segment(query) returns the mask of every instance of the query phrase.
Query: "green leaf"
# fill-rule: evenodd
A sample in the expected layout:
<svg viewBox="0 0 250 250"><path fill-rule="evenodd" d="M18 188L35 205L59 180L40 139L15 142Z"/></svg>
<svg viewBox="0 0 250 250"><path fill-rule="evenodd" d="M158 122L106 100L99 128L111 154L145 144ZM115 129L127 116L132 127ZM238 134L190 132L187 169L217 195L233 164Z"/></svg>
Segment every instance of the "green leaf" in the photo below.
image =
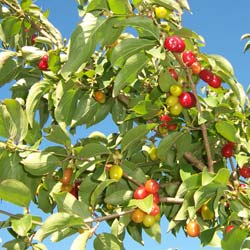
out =
<svg viewBox="0 0 250 250"><path fill-rule="evenodd" d="M219 70L223 72L227 75L233 78L235 78L234 76L234 72L233 67L229 61L227 59L220 55L215 55L211 54L207 56L209 60L211 58L215 61L216 65L215 72L217 67L218 68L218 72Z"/></svg>
<svg viewBox="0 0 250 250"><path fill-rule="evenodd" d="M0 184L0 199L2 199L11 203L15 204L19 206L28 207L31 200L31 193L29 189L25 184L20 181L13 179L6 179L8 180L3 180Z"/></svg>
<svg viewBox="0 0 250 250"><path fill-rule="evenodd" d="M136 80L139 73L143 68L146 64L149 58L142 52L140 53L136 54L127 59L126 63L124 65L117 75L114 82L114 86L112 96L115 97L120 93L120 90L125 89L123 88L131 84Z"/></svg>
<svg viewBox="0 0 250 250"><path fill-rule="evenodd" d="M79 235L74 239L72 244L70 250L74 250L78 249L85 250L86 248L86 246L87 242L91 235L91 232L90 232L87 230L85 231Z"/></svg>
<svg viewBox="0 0 250 250"><path fill-rule="evenodd" d="M4 85L4 84L9 82L13 79L14 79L17 73L17 64L13 57L17 53L10 51L6 52L4 52L0 53L0 86Z"/></svg>
<svg viewBox="0 0 250 250"><path fill-rule="evenodd" d="M52 195L58 206L59 211L61 212L65 212L69 213L73 215L77 215L82 218L85 219L91 216L89 209L89 206L84 203L77 200L74 196L69 193L65 192L60 192L62 193L53 193Z"/></svg>
<svg viewBox="0 0 250 250"><path fill-rule="evenodd" d="M171 148L183 134L182 132L173 132L164 137L160 142L158 147L157 152L159 159L163 161L166 161L168 156L167 157L167 153Z"/></svg>
<svg viewBox="0 0 250 250"><path fill-rule="evenodd" d="M160 37L160 33L159 30L152 20L150 18L142 16L131 16L133 17L129 17L120 24L126 26L124 27L131 26L136 29L137 29L140 38L144 38L153 39L158 41Z"/></svg>
<svg viewBox="0 0 250 250"><path fill-rule="evenodd" d="M66 227L80 226L83 225L83 221L82 218L72 215L71 215L67 213L63 213L59 212L59 213L52 214L52 215L48 217L48 218L43 224L41 227L36 233L34 237L35 240L41 241L47 237L54 232L64 229Z"/></svg>
<svg viewBox="0 0 250 250"><path fill-rule="evenodd" d="M124 1L125 0L108 0L109 7L111 11L115 14L121 15L125 15L131 13L132 9L132 8L128 0Z"/></svg>
<svg viewBox="0 0 250 250"><path fill-rule="evenodd" d="M247 236L247 231L242 230L238 228L235 228L229 233L225 235L224 236L221 242L222 249L229 250L241 249L242 244L245 239Z"/></svg>
<svg viewBox="0 0 250 250"><path fill-rule="evenodd" d="M117 180L113 179L108 179L104 181L97 185L97 186L92 193L90 198L90 202L91 206L93 206L94 208L97 199L103 192L107 186L108 187L111 184L115 182L117 182Z"/></svg>
<svg viewBox="0 0 250 250"><path fill-rule="evenodd" d="M11 224L12 228L18 235L23 236L27 236L28 231L31 229L32 225L32 215L28 214L25 214L22 218L18 219L11 219Z"/></svg>
<svg viewBox="0 0 250 250"><path fill-rule="evenodd" d="M98 156L96 155L110 154L110 151L103 145L99 143L89 143L85 145L84 145L81 151L80 153L79 151L80 156L85 157L83 158L88 158Z"/></svg>
<svg viewBox="0 0 250 250"><path fill-rule="evenodd" d="M59 125L51 125L51 126L43 130L49 134L46 135L46 139L53 142L64 145L69 147L71 145L71 141L69 136L67 132L68 131L63 130Z"/></svg>
<svg viewBox="0 0 250 250"><path fill-rule="evenodd" d="M146 39L130 38L123 40L116 46L112 52L111 58L110 59L112 64L117 66L121 67L127 59L135 54L139 53L139 52L151 49L156 44L155 41L150 40Z"/></svg>
<svg viewBox="0 0 250 250"><path fill-rule="evenodd" d="M15 128L15 129L10 132L10 137L14 138L15 141L22 141L25 137L28 131L28 124L26 114L23 110L19 102L13 99L5 99L3 102L9 114L10 120L11 118L11 124L12 122Z"/></svg>
<svg viewBox="0 0 250 250"><path fill-rule="evenodd" d="M7 243L3 244L3 247L8 250L25 250L26 248L25 244L23 240L24 239L14 239L14 240L6 242Z"/></svg>
<svg viewBox="0 0 250 250"><path fill-rule="evenodd" d="M200 187L202 182L202 175L200 174L193 174L188 178L183 181L179 188L177 192L176 197L183 197L184 195L187 191L191 191L196 189Z"/></svg>
<svg viewBox="0 0 250 250"><path fill-rule="evenodd" d="M43 56L47 54L47 52L43 50L42 50L39 48L32 46L23 46L21 49L22 57L27 61L32 62L30 61L35 61L40 60Z"/></svg>
<svg viewBox="0 0 250 250"><path fill-rule="evenodd" d="M161 242L161 228L159 223L154 223L151 227L147 228L144 228L144 230L151 238L155 240L160 244Z"/></svg>
<svg viewBox="0 0 250 250"><path fill-rule="evenodd" d="M245 91L243 86L238 82L232 78L230 76L228 79L227 77L227 82L230 87L233 91L235 95L240 102L241 107L244 108L246 103L247 102L248 98Z"/></svg>
<svg viewBox="0 0 250 250"><path fill-rule="evenodd" d="M107 10L109 9L108 6L107 0L94 0L96 1L91 1L88 3L86 11L89 12L96 10Z"/></svg>
<svg viewBox="0 0 250 250"><path fill-rule="evenodd" d="M228 168L223 168L219 169L219 170L216 175L213 179L213 182L216 183L224 185L227 185L229 180L230 174L230 172Z"/></svg>
<svg viewBox="0 0 250 250"><path fill-rule="evenodd" d="M205 42L204 38L193 31L189 29L185 28L181 28L181 29L176 30L175 35L177 35L184 38L191 38L202 42L205 43Z"/></svg>
<svg viewBox="0 0 250 250"><path fill-rule="evenodd" d="M78 88L74 88L74 83L73 81L71 82L64 83L62 82L57 85L56 93L56 97L59 102L55 104L55 118L56 120L61 126L63 128L70 124L72 120L73 116L74 113L71 111L76 109L76 106L81 93Z"/></svg>
<svg viewBox="0 0 250 250"><path fill-rule="evenodd" d="M114 235L105 233L102 233L97 236L94 241L94 248L95 250L106 249L119 250L123 250L124 248L122 244Z"/></svg>
<svg viewBox="0 0 250 250"><path fill-rule="evenodd" d="M170 75L169 71L162 71L159 76L159 80L158 81L160 89L164 92L168 92L170 88L171 85L176 84L176 80Z"/></svg>
<svg viewBox="0 0 250 250"><path fill-rule="evenodd" d="M61 72L62 76L66 79L73 73L71 72L76 72L91 56L95 50L97 45L100 43L103 45L106 44L112 44L118 37L122 31L122 28L115 25L120 19L118 17L114 18L116 19L110 18L103 19L102 17L96 17L88 12L84 18L82 22L76 28L71 36L69 48L69 54L68 61L64 65Z"/></svg>
<svg viewBox="0 0 250 250"><path fill-rule="evenodd" d="M180 13L182 13L182 10L179 4L179 3L174 0L151 0L152 5L153 4L156 4L160 6L164 7L171 10L175 10L179 12Z"/></svg>
<svg viewBox="0 0 250 250"><path fill-rule="evenodd" d="M237 131L233 124L227 121L218 121L220 122L216 122L215 127L218 133L226 139L231 142L235 142L236 138L236 133Z"/></svg>
<svg viewBox="0 0 250 250"><path fill-rule="evenodd" d="M133 196L133 191L124 189L120 190L117 190L112 193L111 194L106 196L104 200L105 203L115 205L124 204L128 202Z"/></svg>
<svg viewBox="0 0 250 250"><path fill-rule="evenodd" d="M146 125L142 124L144 125L140 125L129 130L125 135L121 141L121 148L123 152L133 145L137 143L139 141L144 139L147 134L155 125L154 124L148 125L150 124Z"/></svg>
<svg viewBox="0 0 250 250"><path fill-rule="evenodd" d="M131 199L128 205L129 206L134 206L139 208L145 212L148 213L150 213L152 209L153 203L153 195L149 195L143 199Z"/></svg>
<svg viewBox="0 0 250 250"><path fill-rule="evenodd" d="M32 153L31 153L23 160L21 162L24 166L25 170L31 174L36 176L40 176L49 172L53 171L59 164L59 159L51 153L43 152L34 152Z"/></svg>
<svg viewBox="0 0 250 250"><path fill-rule="evenodd" d="M26 112L28 121L31 126L33 126L33 123L35 112L36 109L42 96L46 94L50 89L52 87L53 87L51 83L48 81L44 80L39 82L38 82L33 85L32 86L29 91L29 93L26 102Z"/></svg>

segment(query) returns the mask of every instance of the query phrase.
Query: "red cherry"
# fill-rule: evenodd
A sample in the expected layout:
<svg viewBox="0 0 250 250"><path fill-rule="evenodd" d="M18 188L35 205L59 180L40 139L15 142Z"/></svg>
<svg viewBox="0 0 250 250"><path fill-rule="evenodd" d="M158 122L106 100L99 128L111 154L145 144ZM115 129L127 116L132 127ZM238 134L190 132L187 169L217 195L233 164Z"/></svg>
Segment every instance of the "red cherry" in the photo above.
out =
<svg viewBox="0 0 250 250"><path fill-rule="evenodd" d="M210 70L204 69L200 71L199 75L200 79L201 79L205 82L207 82L207 83L212 81L213 77L213 74Z"/></svg>
<svg viewBox="0 0 250 250"><path fill-rule="evenodd" d="M136 199L143 199L149 195L149 194L146 190L144 186L139 186L134 192L133 197Z"/></svg>
<svg viewBox="0 0 250 250"><path fill-rule="evenodd" d="M250 178L250 167L248 165L244 164L239 170L240 176L244 177L245 178Z"/></svg>
<svg viewBox="0 0 250 250"><path fill-rule="evenodd" d="M225 233L229 233L233 228L234 230L234 226L232 225L228 225L225 230L227 232Z"/></svg>
<svg viewBox="0 0 250 250"><path fill-rule="evenodd" d="M184 42L180 37L176 36L170 36L165 39L164 44L165 49L167 49L172 52L175 52L180 53L184 51L185 49L185 44Z"/></svg>
<svg viewBox="0 0 250 250"><path fill-rule="evenodd" d="M157 205L160 201L160 198L158 192L157 192L153 194L153 203L154 201Z"/></svg>
<svg viewBox="0 0 250 250"><path fill-rule="evenodd" d="M160 121L164 122L162 123L167 123L171 121L172 119L172 117L167 115L162 115L160 119Z"/></svg>
<svg viewBox="0 0 250 250"><path fill-rule="evenodd" d="M158 205L154 202L153 201L153 206L151 211L150 214L151 215L155 216L160 213L160 209Z"/></svg>
<svg viewBox="0 0 250 250"><path fill-rule="evenodd" d="M192 51L184 51L182 54L182 59L183 63L187 65L189 67L197 60L196 57Z"/></svg>
<svg viewBox="0 0 250 250"><path fill-rule="evenodd" d="M150 179L146 181L144 186L145 186L146 191L151 194L157 193L160 187L156 180Z"/></svg>
<svg viewBox="0 0 250 250"><path fill-rule="evenodd" d="M44 55L40 60L38 64L39 69L43 71L46 71L48 68L48 55Z"/></svg>
<svg viewBox="0 0 250 250"><path fill-rule="evenodd" d="M31 43L32 45L35 44L36 35L34 34L32 34L31 39Z"/></svg>
<svg viewBox="0 0 250 250"><path fill-rule="evenodd" d="M233 147L229 144L225 144L222 148L221 152L222 156L227 157L225 158L229 158L232 157L233 153Z"/></svg>
<svg viewBox="0 0 250 250"><path fill-rule="evenodd" d="M191 65L191 67L193 74L198 75L200 74L201 70L201 66L199 62L197 61L195 62Z"/></svg>
<svg viewBox="0 0 250 250"><path fill-rule="evenodd" d="M78 195L79 187L81 183L81 181L77 180L76 180L70 193L77 199L78 199Z"/></svg>
<svg viewBox="0 0 250 250"><path fill-rule="evenodd" d="M176 130L177 126L177 124L169 124L167 127L167 129L171 131Z"/></svg>
<svg viewBox="0 0 250 250"><path fill-rule="evenodd" d="M213 75L212 79L207 82L208 84L209 85L214 88L219 88L221 85L221 80L218 76L214 75Z"/></svg>
<svg viewBox="0 0 250 250"><path fill-rule="evenodd" d="M174 68L169 68L169 72L173 78L177 81L178 79L178 75Z"/></svg>
<svg viewBox="0 0 250 250"><path fill-rule="evenodd" d="M179 103L180 103L182 107L190 109L188 108L190 108L194 107L196 104L196 99L193 93L191 92L183 92L179 97Z"/></svg>

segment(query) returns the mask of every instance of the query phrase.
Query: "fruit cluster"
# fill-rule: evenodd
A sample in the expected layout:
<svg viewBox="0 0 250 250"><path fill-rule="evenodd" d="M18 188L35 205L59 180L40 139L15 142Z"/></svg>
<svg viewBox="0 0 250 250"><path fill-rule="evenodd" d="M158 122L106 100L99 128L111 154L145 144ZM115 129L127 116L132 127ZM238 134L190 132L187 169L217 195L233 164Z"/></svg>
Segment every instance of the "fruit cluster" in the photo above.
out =
<svg viewBox="0 0 250 250"><path fill-rule="evenodd" d="M213 73L208 69L202 68L201 65L197 59L195 54L192 51L188 50L184 51L186 47L184 42L180 37L176 36L170 36L165 39L164 44L164 48L174 53L181 53L181 56L182 62L186 67L191 68L193 74L198 75L204 82L208 83L208 85L214 88L219 88L221 85L221 81L220 77ZM175 78L173 79L177 79L176 75L175 77L172 69L171 75Z"/></svg>
<svg viewBox="0 0 250 250"><path fill-rule="evenodd" d="M160 134L162 135L167 134L168 130L173 131L177 129L177 124L175 123L173 123L173 118L171 116L167 115L163 115L160 117L160 121L161 123L158 128Z"/></svg>
<svg viewBox="0 0 250 250"><path fill-rule="evenodd" d="M158 191L160 187L157 181L153 180L154 179L150 179L143 183L145 184L140 186L135 190L133 195L134 199L140 200L145 198L150 195L153 195L153 204L152 209L150 213L146 213L139 208L136 208L132 214L131 215L131 220L136 223L142 223L146 227L151 227L154 223L160 219L160 209L158 205L160 201Z"/></svg>

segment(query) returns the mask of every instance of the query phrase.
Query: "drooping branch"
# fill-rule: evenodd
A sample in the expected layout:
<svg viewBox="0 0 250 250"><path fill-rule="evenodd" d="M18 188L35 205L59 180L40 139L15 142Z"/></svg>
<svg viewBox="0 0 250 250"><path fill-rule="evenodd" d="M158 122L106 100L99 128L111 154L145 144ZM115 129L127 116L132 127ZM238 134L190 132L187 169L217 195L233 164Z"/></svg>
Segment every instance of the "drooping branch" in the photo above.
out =
<svg viewBox="0 0 250 250"><path fill-rule="evenodd" d="M205 166L206 168L206 165L204 164L198 159L190 152L185 152L184 154L184 158L189 162L195 167L201 171L202 171Z"/></svg>
<svg viewBox="0 0 250 250"><path fill-rule="evenodd" d="M173 197L162 197L161 199L160 197L160 202L165 203L178 204L182 204L184 200L183 198Z"/></svg>

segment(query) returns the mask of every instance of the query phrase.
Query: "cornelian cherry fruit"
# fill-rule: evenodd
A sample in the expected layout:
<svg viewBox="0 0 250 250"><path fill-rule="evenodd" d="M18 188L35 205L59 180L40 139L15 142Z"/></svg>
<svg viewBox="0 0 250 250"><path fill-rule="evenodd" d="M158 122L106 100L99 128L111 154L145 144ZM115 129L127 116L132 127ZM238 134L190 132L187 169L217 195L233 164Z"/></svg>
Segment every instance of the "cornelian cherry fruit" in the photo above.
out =
<svg viewBox="0 0 250 250"><path fill-rule="evenodd" d="M136 199L143 199L149 195L149 194L146 190L144 186L139 186L134 192L133 197Z"/></svg>
<svg viewBox="0 0 250 250"><path fill-rule="evenodd" d="M183 92L179 97L179 103L180 103L182 107L190 109L188 108L190 108L194 107L196 104L196 99L193 93L191 92Z"/></svg>
<svg viewBox="0 0 250 250"><path fill-rule="evenodd" d="M186 229L186 231L189 236L192 237L196 237L200 235L200 227L199 223L195 220L191 220L188 224L187 222Z"/></svg>
<svg viewBox="0 0 250 250"><path fill-rule="evenodd" d="M148 193L153 194L157 192L158 192L158 191L160 187L157 181L153 179L150 179L146 181L144 185L145 187L145 189Z"/></svg>
<svg viewBox="0 0 250 250"><path fill-rule="evenodd" d="M180 37L176 36L170 36L165 39L164 44L165 49L166 49L172 52L181 53L185 50L185 44L183 40Z"/></svg>
<svg viewBox="0 0 250 250"><path fill-rule="evenodd" d="M199 75L200 79L201 79L205 82L207 83L212 81L213 77L213 74L210 70L204 69L200 71Z"/></svg>
<svg viewBox="0 0 250 250"><path fill-rule="evenodd" d="M197 61L196 57L192 51L184 51L182 54L182 59L183 63L189 67L195 62Z"/></svg>

